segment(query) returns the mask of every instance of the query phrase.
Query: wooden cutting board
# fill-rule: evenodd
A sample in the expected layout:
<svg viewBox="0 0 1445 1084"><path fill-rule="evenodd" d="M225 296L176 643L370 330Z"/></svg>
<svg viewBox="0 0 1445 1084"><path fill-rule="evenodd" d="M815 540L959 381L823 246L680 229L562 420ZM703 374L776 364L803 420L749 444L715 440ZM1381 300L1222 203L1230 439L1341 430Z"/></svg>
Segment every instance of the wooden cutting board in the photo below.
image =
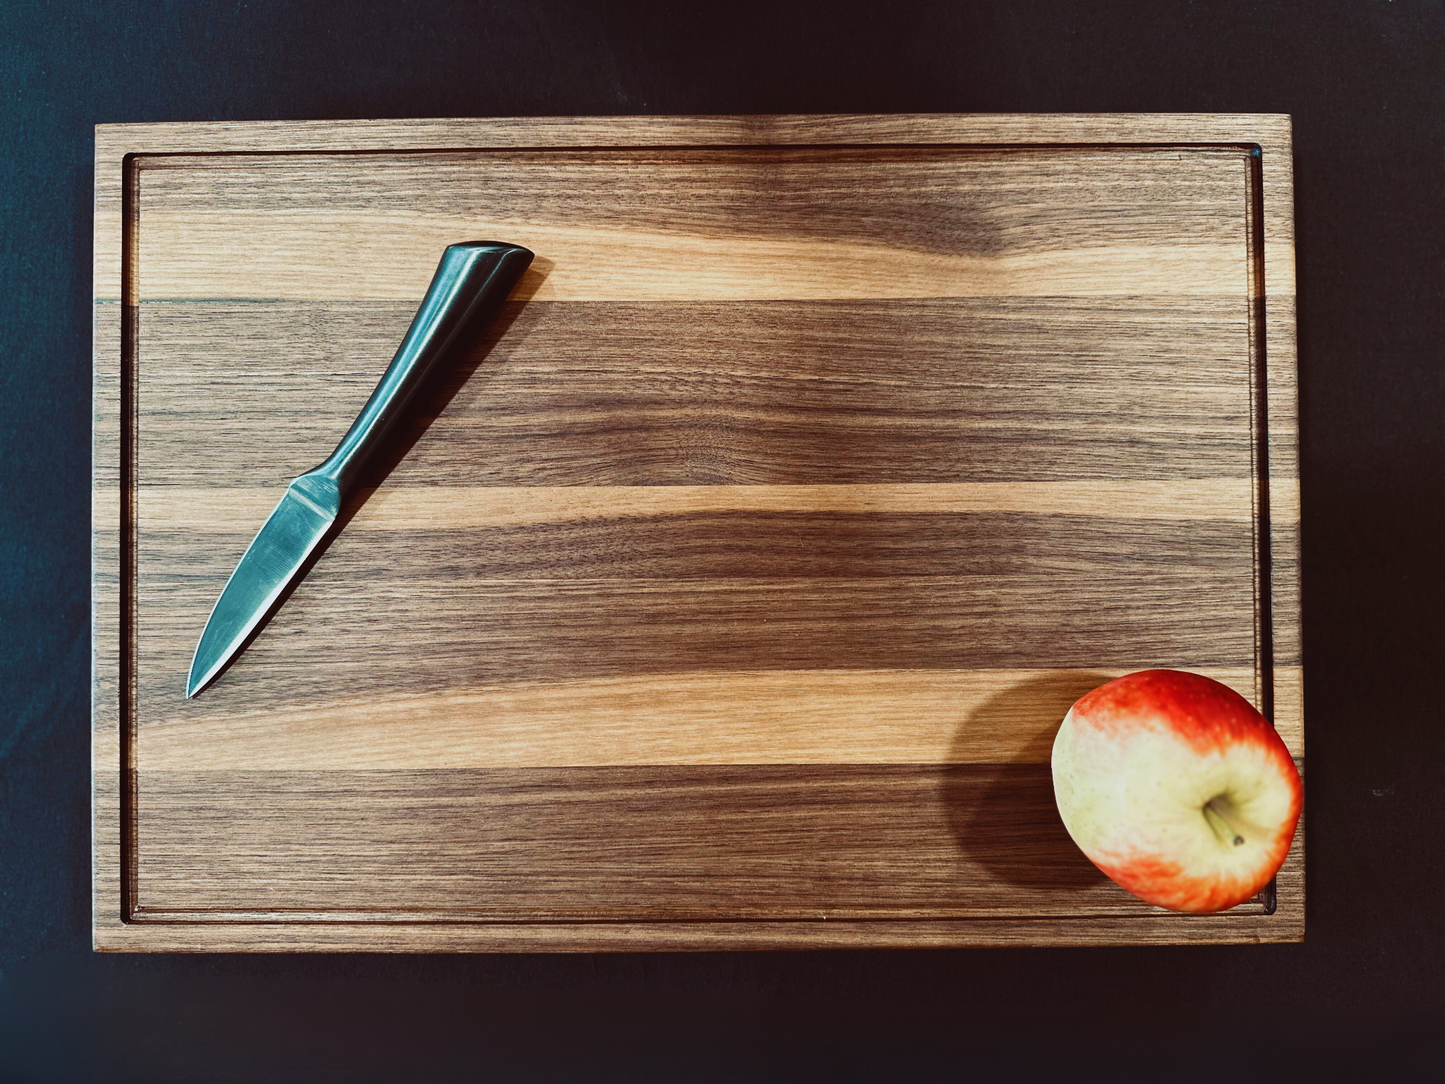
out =
<svg viewBox="0 0 1445 1084"><path fill-rule="evenodd" d="M1299 940L1304 927L1302 842L1269 892L1221 916L1177 916L1143 904L1103 878L1071 844L1054 810L1048 760L1054 730L1073 699L1112 675L1161 665L1221 678L1271 715L1302 766L1291 168L1288 118L1268 116L905 116L580 119L100 126L96 133L95 430L94 941L101 950L563 950ZM446 244L481 238L526 244L538 258L501 319L440 391L308 577L229 673L193 702L182 695L192 649L221 586L288 480L327 456L391 359Z"/></svg>

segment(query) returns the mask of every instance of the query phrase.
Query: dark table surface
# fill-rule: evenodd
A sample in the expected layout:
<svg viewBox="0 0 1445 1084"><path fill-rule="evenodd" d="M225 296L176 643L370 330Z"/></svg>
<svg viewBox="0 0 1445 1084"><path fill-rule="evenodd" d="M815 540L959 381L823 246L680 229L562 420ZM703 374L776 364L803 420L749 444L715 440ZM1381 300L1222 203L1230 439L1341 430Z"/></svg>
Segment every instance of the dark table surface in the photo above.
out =
<svg viewBox="0 0 1445 1084"><path fill-rule="evenodd" d="M1445 1017L1445 726L1436 690L1445 674L1445 174L1445 5L1439 0L1364 0L1278 3L1087 0L849 6L355 0L351 3L7 0L0 4L0 828L0 1080L669 1079L1012 1077L1040 1068L1189 1080L1285 1071L1302 1060L1387 1078L1438 1075L1445 1057L1432 1034ZM941 111L1125 111L1290 112L1295 121L1302 433L1309 897L1304 945L1150 949L577 956L100 957L89 952L88 570L92 125L118 121L527 115Z"/></svg>

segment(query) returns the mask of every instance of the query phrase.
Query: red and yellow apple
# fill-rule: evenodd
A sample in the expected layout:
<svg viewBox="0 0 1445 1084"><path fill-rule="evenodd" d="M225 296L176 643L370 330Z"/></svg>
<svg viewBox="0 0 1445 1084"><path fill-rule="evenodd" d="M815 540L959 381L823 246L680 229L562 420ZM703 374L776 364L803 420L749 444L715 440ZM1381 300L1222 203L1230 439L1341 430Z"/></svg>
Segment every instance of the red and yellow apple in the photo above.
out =
<svg viewBox="0 0 1445 1084"><path fill-rule="evenodd" d="M1240 694L1211 678L1180 671L1148 670L1120 677L1084 695L1069 710L1054 741L1052 767L1056 802L1067 831L1089 859L1118 884L1149 903L1180 911L1219 911L1248 900L1269 882L1287 855L1301 811L1303 786L1288 750L1269 722Z"/></svg>

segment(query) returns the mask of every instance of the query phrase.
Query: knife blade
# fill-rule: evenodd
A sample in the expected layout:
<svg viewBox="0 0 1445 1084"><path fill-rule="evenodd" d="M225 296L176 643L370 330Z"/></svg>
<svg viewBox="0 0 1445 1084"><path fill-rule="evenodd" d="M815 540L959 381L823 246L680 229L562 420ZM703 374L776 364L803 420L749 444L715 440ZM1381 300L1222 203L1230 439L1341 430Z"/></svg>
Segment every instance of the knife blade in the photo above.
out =
<svg viewBox="0 0 1445 1084"><path fill-rule="evenodd" d="M213 607L195 649L187 683L187 700L213 682L241 653L308 570L308 562L327 539L369 462L409 420L431 379L440 372L470 328L495 314L533 260L533 253L521 246L480 240L451 245L445 250L421 305L393 359L368 400L332 454L324 462L294 479L239 561Z"/></svg>

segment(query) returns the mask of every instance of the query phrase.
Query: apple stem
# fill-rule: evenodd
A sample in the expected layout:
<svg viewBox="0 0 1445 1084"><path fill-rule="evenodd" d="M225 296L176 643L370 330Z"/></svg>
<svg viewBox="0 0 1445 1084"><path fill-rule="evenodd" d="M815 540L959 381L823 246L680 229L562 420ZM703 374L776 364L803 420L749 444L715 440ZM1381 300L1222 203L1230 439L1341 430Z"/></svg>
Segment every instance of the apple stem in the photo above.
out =
<svg viewBox="0 0 1445 1084"><path fill-rule="evenodd" d="M1221 796L1217 796L1206 803L1203 809L1204 814L1211 826L1221 839L1232 843L1236 847L1242 845L1245 841L1218 805L1226 804Z"/></svg>

